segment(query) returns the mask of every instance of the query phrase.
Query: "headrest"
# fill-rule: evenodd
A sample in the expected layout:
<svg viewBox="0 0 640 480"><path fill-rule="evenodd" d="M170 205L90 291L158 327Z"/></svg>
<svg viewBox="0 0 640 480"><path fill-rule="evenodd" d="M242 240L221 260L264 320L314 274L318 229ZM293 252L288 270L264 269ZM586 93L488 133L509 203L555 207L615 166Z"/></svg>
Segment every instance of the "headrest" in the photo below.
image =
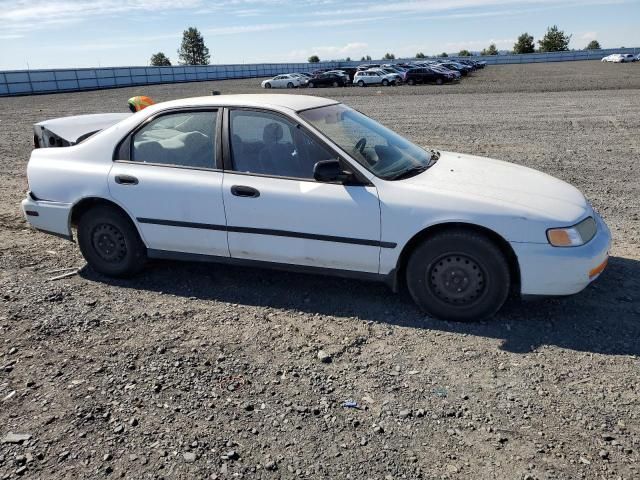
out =
<svg viewBox="0 0 640 480"><path fill-rule="evenodd" d="M282 139L283 135L283 130L282 126L278 123L270 123L264 128L263 135L263 141L266 143L275 143Z"/></svg>

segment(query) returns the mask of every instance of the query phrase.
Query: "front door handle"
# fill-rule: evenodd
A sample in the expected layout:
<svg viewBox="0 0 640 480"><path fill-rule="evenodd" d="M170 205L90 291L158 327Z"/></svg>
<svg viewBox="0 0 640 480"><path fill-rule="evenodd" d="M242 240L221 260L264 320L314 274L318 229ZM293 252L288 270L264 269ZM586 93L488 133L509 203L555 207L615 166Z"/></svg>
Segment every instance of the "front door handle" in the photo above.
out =
<svg viewBox="0 0 640 480"><path fill-rule="evenodd" d="M136 185L138 184L138 180L136 177L128 175L116 175L115 177L115 181L117 184L128 185Z"/></svg>
<svg viewBox="0 0 640 480"><path fill-rule="evenodd" d="M260 192L256 189L252 187L239 185L235 185L231 187L231 191L232 195L242 197L256 198L260 196Z"/></svg>

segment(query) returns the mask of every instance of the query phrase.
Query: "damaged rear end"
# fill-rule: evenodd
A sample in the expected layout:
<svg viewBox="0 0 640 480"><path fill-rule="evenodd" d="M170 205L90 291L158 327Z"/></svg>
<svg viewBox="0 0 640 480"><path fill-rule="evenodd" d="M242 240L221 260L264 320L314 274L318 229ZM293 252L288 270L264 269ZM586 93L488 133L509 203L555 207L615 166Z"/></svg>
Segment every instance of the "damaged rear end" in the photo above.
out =
<svg viewBox="0 0 640 480"><path fill-rule="evenodd" d="M95 134L125 119L132 115L131 113L104 113L102 114L93 114L73 116L47 120L34 124L34 148L42 148L67 147L75 145Z"/></svg>

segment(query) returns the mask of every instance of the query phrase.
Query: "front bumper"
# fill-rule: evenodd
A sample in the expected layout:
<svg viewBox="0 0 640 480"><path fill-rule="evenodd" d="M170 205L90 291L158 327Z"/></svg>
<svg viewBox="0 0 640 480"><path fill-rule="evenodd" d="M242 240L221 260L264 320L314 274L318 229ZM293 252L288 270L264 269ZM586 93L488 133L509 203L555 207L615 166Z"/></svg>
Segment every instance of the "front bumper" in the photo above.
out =
<svg viewBox="0 0 640 480"><path fill-rule="evenodd" d="M21 203L23 212L28 223L35 228L46 233L52 234L69 240L73 239L71 232L69 220L72 204L40 200L36 200L30 192L27 197Z"/></svg>
<svg viewBox="0 0 640 480"><path fill-rule="evenodd" d="M510 243L518 259L521 277L521 295L534 295L557 296L570 295L580 292L600 275L606 265L611 244L611 236L609 228L595 211L594 215L597 225L597 232L593 239L583 246L577 247L554 247L549 244L529 243Z"/></svg>

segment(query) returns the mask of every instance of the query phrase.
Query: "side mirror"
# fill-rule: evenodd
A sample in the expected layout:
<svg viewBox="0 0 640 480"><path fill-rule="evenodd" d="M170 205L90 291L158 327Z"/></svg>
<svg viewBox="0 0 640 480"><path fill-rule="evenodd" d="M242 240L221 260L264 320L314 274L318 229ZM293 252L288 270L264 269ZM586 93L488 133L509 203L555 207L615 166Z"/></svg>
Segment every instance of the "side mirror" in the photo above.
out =
<svg viewBox="0 0 640 480"><path fill-rule="evenodd" d="M344 183L351 180L354 177L352 172L343 170L339 160L335 159L330 160L320 161L315 164L313 172L314 174L314 179L321 182L339 182Z"/></svg>

